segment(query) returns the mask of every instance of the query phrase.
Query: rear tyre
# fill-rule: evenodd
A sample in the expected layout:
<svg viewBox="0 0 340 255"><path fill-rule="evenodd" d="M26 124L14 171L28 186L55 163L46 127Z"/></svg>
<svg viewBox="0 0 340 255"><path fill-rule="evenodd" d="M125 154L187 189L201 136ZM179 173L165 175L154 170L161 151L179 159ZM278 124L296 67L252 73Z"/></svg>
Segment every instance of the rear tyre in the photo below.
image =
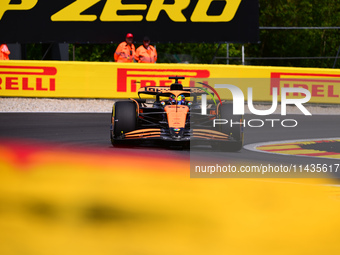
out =
<svg viewBox="0 0 340 255"><path fill-rule="evenodd" d="M216 149L222 151L236 152L242 149L243 145L243 125L241 124L233 124L236 123L243 123L243 115L233 115L233 104L232 104L225 103L220 106L219 111L219 118L222 119L228 120L228 124L223 125L219 125L219 131L228 135L232 138L232 141L224 142L218 142L213 145L214 149ZM233 123L232 128L231 125L231 120Z"/></svg>
<svg viewBox="0 0 340 255"><path fill-rule="evenodd" d="M122 144L122 140L119 140L123 134L135 130L137 126L137 107L135 102L129 101L121 101L115 103L114 108L112 112L113 113L112 118L113 116L114 123L113 124L111 119L112 126L110 134L111 138L111 142L113 146L118 146Z"/></svg>

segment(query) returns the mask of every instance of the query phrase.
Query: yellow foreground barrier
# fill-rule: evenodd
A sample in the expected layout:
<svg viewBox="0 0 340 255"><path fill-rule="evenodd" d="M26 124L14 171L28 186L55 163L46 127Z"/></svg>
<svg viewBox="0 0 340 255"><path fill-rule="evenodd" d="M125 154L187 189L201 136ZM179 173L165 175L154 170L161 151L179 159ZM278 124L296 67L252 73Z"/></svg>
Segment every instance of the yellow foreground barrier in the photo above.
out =
<svg viewBox="0 0 340 255"><path fill-rule="evenodd" d="M256 86L250 81L240 89L246 92L246 87L254 87L254 101L272 101L271 90L275 87L300 87L308 89L312 93L311 103L329 103L336 104L340 103L340 70L334 69L267 67L224 65L173 64L140 64L134 63L130 64L93 62L68 62L46 61L0 61L0 97L34 97L57 98L123 98L136 97L136 92L140 86L167 86L172 83L167 77L176 75L191 78L198 78L204 80L208 78L266 78L261 82L256 82ZM186 86L193 85L193 81L187 79L182 83Z"/></svg>
<svg viewBox="0 0 340 255"><path fill-rule="evenodd" d="M339 188L334 181L325 179L190 179L189 174L190 163L189 155L178 156L167 152L157 151L151 155L145 150L130 151L128 156L125 150L111 150L70 148L44 144L29 144L22 141L0 140L0 255L11 255L34 254L72 255L76 254L87 255L137 254L192 255L246 254L263 255L339 254L340 245L338 239L340 224L339 215L340 211Z"/></svg>

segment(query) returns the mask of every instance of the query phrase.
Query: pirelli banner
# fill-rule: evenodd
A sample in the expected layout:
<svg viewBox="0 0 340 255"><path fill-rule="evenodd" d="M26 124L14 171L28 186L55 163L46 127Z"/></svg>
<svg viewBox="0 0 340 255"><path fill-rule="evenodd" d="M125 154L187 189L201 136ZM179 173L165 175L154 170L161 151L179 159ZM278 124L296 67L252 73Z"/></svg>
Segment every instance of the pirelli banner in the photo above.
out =
<svg viewBox="0 0 340 255"><path fill-rule="evenodd" d="M263 67L220 65L168 64L141 64L77 62L35 61L0 61L0 97L33 97L56 98L136 98L138 89L147 86L169 86L173 81L168 79L169 76L183 76L187 78L182 82L184 86L195 86L195 81L209 82L215 80L207 78L227 78L238 86L246 96L248 87L253 87L253 101L272 101L273 88L277 88L279 92L282 87L297 87L308 89L311 94L310 103L340 104L340 70L332 69L293 68L275 67ZM298 93L291 93L293 98L303 96ZM224 99L232 99L230 95Z"/></svg>
<svg viewBox="0 0 340 255"><path fill-rule="evenodd" d="M1 43L63 42L74 43L102 43L121 42L125 37L126 33L134 33L136 41L141 41L145 35L150 36L154 42L215 42L219 41L238 42L259 42L259 13L258 0L0 0L0 21Z"/></svg>

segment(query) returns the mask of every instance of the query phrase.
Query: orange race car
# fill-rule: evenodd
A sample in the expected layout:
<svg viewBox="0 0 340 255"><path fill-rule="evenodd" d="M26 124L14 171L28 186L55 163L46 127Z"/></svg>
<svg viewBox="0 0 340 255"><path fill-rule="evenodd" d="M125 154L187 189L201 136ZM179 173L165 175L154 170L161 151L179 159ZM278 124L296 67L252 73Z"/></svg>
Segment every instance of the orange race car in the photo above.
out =
<svg viewBox="0 0 340 255"><path fill-rule="evenodd" d="M153 140L167 142L171 145L177 145L188 148L194 144L208 144L219 150L230 151L239 151L243 145L243 115L233 115L233 104L213 99L217 92L207 84L202 84L202 87L194 87L184 88L177 80L185 78L175 76L168 79L174 79L175 83L168 87L143 87L138 90L139 99L131 99L128 101L118 101L113 104L110 134L113 147L128 142L139 142L147 140ZM214 125L216 120L229 120L236 124L231 126L227 125ZM202 97L212 96L211 100L206 101L206 114L202 114ZM147 98L142 99L142 95Z"/></svg>

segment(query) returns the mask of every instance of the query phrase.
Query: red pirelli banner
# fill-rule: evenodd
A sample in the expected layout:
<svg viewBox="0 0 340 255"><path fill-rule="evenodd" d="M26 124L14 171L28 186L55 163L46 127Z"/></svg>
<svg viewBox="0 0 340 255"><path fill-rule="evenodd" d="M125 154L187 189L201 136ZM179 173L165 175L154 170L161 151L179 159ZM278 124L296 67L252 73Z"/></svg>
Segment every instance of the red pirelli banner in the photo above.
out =
<svg viewBox="0 0 340 255"><path fill-rule="evenodd" d="M169 64L137 64L111 63L35 61L0 61L0 97L34 97L57 98L124 98L137 97L137 91L140 87L151 86L168 86L173 82L167 78L174 75L187 77L182 82L184 86L194 86L197 79L204 81L209 78L235 78L235 85L239 86L246 96L248 87L253 87L254 101L271 101L273 88L290 87L300 87L310 90L312 98L309 103L319 103L340 104L340 70L332 69L265 67L222 65ZM294 93L293 97L302 96ZM225 99L232 99L227 95Z"/></svg>

